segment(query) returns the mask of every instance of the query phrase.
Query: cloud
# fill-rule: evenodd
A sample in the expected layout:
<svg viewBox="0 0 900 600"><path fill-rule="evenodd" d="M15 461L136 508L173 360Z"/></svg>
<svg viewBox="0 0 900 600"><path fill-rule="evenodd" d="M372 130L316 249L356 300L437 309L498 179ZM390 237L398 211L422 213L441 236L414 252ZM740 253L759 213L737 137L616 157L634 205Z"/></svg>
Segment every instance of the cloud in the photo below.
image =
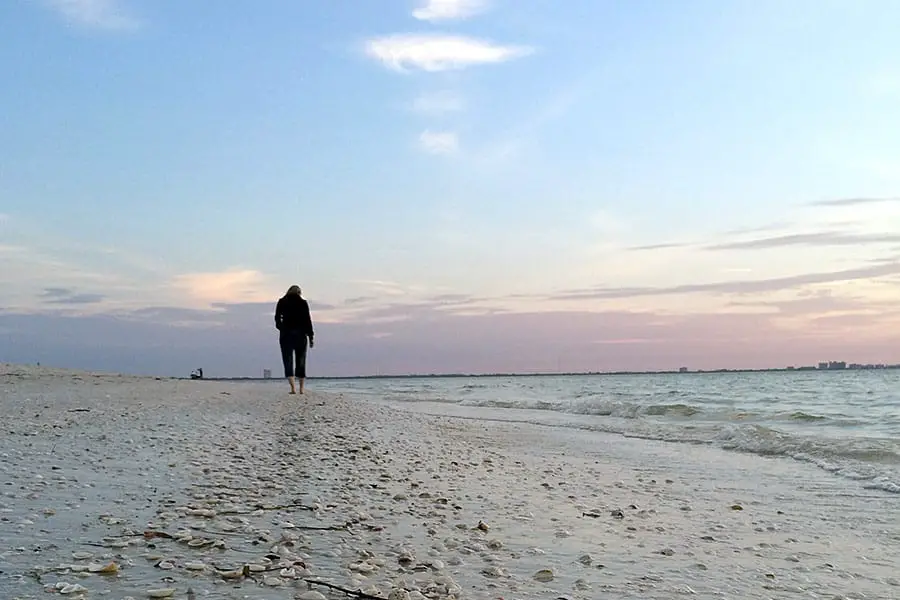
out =
<svg viewBox="0 0 900 600"><path fill-rule="evenodd" d="M458 138L456 132L434 132L426 129L419 137L419 145L422 150L431 154L452 154L457 152L459 147Z"/></svg>
<svg viewBox="0 0 900 600"><path fill-rule="evenodd" d="M669 242L671 243L659 243L635 246L628 247L627 250L632 251L645 251L681 248L690 245L686 243Z"/></svg>
<svg viewBox="0 0 900 600"><path fill-rule="evenodd" d="M396 34L370 39L365 46L365 51L369 56L378 60L391 69L402 72L412 69L434 72L463 69L472 66L501 63L530 54L534 49L522 46L506 46L468 37L445 34Z"/></svg>
<svg viewBox="0 0 900 600"><path fill-rule="evenodd" d="M106 297L105 295L93 293L78 293L68 288L51 287L45 289L41 295L45 303L63 305L77 305L96 304L102 302Z"/></svg>
<svg viewBox="0 0 900 600"><path fill-rule="evenodd" d="M433 296L427 299L428 301L438 303L467 303L476 300L474 297L468 294L449 293L447 294L441 294Z"/></svg>
<svg viewBox="0 0 900 600"><path fill-rule="evenodd" d="M873 198L859 197L857 198L847 198L824 200L816 201L809 204L809 206L830 207L840 207L855 206L871 204L896 202L900 202L900 197L893 197Z"/></svg>
<svg viewBox="0 0 900 600"><path fill-rule="evenodd" d="M419 8L415 9L412 13L413 17L420 20L433 22L465 19L476 15L485 11L488 7L489 3L485 0L425 0Z"/></svg>
<svg viewBox="0 0 900 600"><path fill-rule="evenodd" d="M276 297L277 292L266 276L259 271L248 269L233 269L220 272L210 272L183 274L175 277L172 284L176 289L186 292L192 299L211 305L215 303L237 303L263 301Z"/></svg>
<svg viewBox="0 0 900 600"><path fill-rule="evenodd" d="M377 300L377 296L357 296L355 297L351 297L344 300L344 304L347 306L355 306L369 303Z"/></svg>
<svg viewBox="0 0 900 600"><path fill-rule="evenodd" d="M786 316L801 317L806 317L810 315L824 315L836 313L870 313L874 311L882 312L893 307L893 302L872 301L871 299L837 296L830 290L817 290L812 293L802 293L791 299L755 301L743 301L731 302L728 306L746 308L756 308Z"/></svg>
<svg viewBox="0 0 900 600"><path fill-rule="evenodd" d="M626 232L629 228L627 223L620 217L606 209L596 209L588 217L586 221L593 231L605 235L614 235Z"/></svg>
<svg viewBox="0 0 900 600"><path fill-rule="evenodd" d="M453 92L443 91L444 92L425 93L418 96L412 103L411 108L415 112L427 115L441 115L446 113L462 111L466 104L461 96Z"/></svg>
<svg viewBox="0 0 900 600"><path fill-rule="evenodd" d="M70 289L66 288L55 288L45 288L45 289L42 295L46 298L56 298L68 296L73 293Z"/></svg>
<svg viewBox="0 0 900 600"><path fill-rule="evenodd" d="M503 162L517 158L527 146L535 143L541 132L551 124L563 118L578 104L583 102L596 92L600 71L595 69L587 72L560 89L555 90L539 108L527 118L520 122L500 136L493 142L487 145L482 160L488 163Z"/></svg>
<svg viewBox="0 0 900 600"><path fill-rule="evenodd" d="M413 290L408 286L399 282L382 280L352 280L351 284L363 286L366 290L378 295L375 297L366 297L371 299L382 298L386 296L407 296L412 294Z"/></svg>
<svg viewBox="0 0 900 600"><path fill-rule="evenodd" d="M49 302L57 304L80 305L101 303L105 298L105 296L101 294L74 294L68 297L51 300Z"/></svg>
<svg viewBox="0 0 900 600"><path fill-rule="evenodd" d="M737 280L697 284L688 284L664 287L600 287L589 289L573 290L553 295L547 298L553 300L583 300L622 299L640 297L703 293L726 294L743 294L776 292L809 285L871 279L900 274L900 262L892 261L886 263L837 271L802 274L784 277L752 280Z"/></svg>
<svg viewBox="0 0 900 600"><path fill-rule="evenodd" d="M872 233L859 234L834 231L820 231L822 232L801 233L717 244L706 246L705 249L714 251L725 250L769 249L800 245L811 246L840 246L866 244L893 243L900 243L900 234Z"/></svg>
<svg viewBox="0 0 900 600"><path fill-rule="evenodd" d="M458 138L456 132L441 132L426 130L421 133L418 140L420 148L424 151L431 154L442 154L446 155L456 153L459 148Z"/></svg>
<svg viewBox="0 0 900 600"><path fill-rule="evenodd" d="M122 9L118 0L46 0L47 4L71 23L82 27L107 30L127 30L139 27L139 21L125 13Z"/></svg>

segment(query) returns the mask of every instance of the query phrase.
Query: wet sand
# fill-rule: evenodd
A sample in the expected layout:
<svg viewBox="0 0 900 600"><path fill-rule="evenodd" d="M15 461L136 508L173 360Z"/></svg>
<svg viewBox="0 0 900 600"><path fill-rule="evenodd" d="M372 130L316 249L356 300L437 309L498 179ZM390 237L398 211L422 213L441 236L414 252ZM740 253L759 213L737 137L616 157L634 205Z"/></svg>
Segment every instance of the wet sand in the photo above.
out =
<svg viewBox="0 0 900 600"><path fill-rule="evenodd" d="M317 393L293 397L274 384L183 381L0 366L3 436L0 440L0 598L41 598L56 592L70 598L348 598L336 587L383 599L484 598L900 598L900 511L891 495L847 496L825 474L760 458L538 426L413 413L358 398Z"/></svg>

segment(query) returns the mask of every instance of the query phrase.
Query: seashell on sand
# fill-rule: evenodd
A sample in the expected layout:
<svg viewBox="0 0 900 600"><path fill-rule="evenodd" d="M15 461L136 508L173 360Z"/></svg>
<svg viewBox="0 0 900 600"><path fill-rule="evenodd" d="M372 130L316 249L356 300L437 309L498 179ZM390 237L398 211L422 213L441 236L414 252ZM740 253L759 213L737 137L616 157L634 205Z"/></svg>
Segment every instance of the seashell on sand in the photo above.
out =
<svg viewBox="0 0 900 600"><path fill-rule="evenodd" d="M119 572L119 566L115 562L111 562L107 564L92 564L88 565L88 571L92 573L99 574L113 574Z"/></svg>

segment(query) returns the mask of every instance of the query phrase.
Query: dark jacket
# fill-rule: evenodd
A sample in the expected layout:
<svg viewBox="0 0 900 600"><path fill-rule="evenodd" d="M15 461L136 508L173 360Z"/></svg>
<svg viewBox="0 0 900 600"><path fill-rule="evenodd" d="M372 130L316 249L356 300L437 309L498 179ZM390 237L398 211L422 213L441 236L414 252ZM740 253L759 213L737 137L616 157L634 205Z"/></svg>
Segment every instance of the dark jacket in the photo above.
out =
<svg viewBox="0 0 900 600"><path fill-rule="evenodd" d="M276 328L280 331L296 331L306 335L312 338L314 334L309 306L306 300L297 294L289 294L279 299L276 306L275 317L275 322Z"/></svg>

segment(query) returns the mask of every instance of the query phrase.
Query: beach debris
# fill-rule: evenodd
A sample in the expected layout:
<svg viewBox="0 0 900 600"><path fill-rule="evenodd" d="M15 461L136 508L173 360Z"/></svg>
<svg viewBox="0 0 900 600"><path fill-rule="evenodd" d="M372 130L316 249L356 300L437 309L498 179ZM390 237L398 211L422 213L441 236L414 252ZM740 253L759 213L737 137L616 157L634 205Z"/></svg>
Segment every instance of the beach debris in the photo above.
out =
<svg viewBox="0 0 900 600"><path fill-rule="evenodd" d="M90 573L101 574L105 575L108 574L116 574L119 570L119 565L114 562L110 562L106 564L88 564L88 570Z"/></svg>
<svg viewBox="0 0 900 600"><path fill-rule="evenodd" d="M618 509L611 511L610 515L614 518L619 519L624 519L625 515L623 511L619 509Z"/></svg>
<svg viewBox="0 0 900 600"><path fill-rule="evenodd" d="M738 504L734 504L730 506L730 509L734 511L740 511L744 510L742 505Z"/></svg>
<svg viewBox="0 0 900 600"><path fill-rule="evenodd" d="M316 579L305 579L304 581L309 585L316 585L325 587L342 593L350 596L367 600L388 600L375 593L370 593L378 590L354 590L324 581ZM312 591L300 595L305 600L321 600L326 597L320 593ZM307 595L312 593L319 594L315 596Z"/></svg>
<svg viewBox="0 0 900 600"><path fill-rule="evenodd" d="M579 578L574 581L573 584L574 589L581 591L589 591L592 587L590 583L586 579Z"/></svg>
<svg viewBox="0 0 900 600"><path fill-rule="evenodd" d="M589 554L584 554L578 558L578 562L584 565L589 566L591 565L593 561L593 557Z"/></svg>
<svg viewBox="0 0 900 600"><path fill-rule="evenodd" d="M505 570L495 565L492 565L481 570L481 573L485 576L491 578L495 578L506 577L507 575Z"/></svg>
<svg viewBox="0 0 900 600"><path fill-rule="evenodd" d="M487 532L490 528L488 524L482 520L479 520L478 525L477 523L476 529L481 530L479 531Z"/></svg>
<svg viewBox="0 0 900 600"><path fill-rule="evenodd" d="M84 593L88 591L88 588L76 583L59 582L52 588L57 592L64 595L68 595L78 593Z"/></svg>
<svg viewBox="0 0 900 600"><path fill-rule="evenodd" d="M554 580L554 572L550 569L542 569L533 574L533 579L537 581L546 583Z"/></svg>
<svg viewBox="0 0 900 600"><path fill-rule="evenodd" d="M173 596L177 590L176 588L159 588L147 590L147 596L150 598L168 598Z"/></svg>

